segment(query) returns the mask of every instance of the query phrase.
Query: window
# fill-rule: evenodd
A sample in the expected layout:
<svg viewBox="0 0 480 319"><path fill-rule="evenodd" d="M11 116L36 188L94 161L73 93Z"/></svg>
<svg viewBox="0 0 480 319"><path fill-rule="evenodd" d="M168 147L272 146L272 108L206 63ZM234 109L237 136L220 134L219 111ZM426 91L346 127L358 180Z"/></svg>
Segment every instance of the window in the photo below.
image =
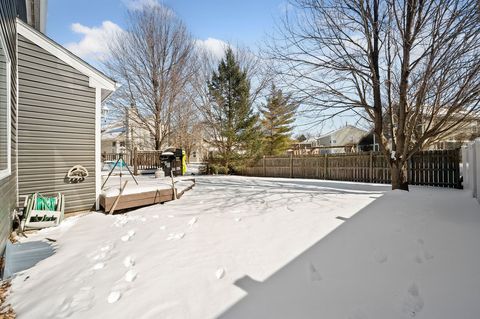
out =
<svg viewBox="0 0 480 319"><path fill-rule="evenodd" d="M3 37L0 34L0 179L3 179L11 174L11 113L10 76L10 60Z"/></svg>
<svg viewBox="0 0 480 319"><path fill-rule="evenodd" d="M471 131L474 135L475 134L478 132L477 122L473 122L471 125Z"/></svg>

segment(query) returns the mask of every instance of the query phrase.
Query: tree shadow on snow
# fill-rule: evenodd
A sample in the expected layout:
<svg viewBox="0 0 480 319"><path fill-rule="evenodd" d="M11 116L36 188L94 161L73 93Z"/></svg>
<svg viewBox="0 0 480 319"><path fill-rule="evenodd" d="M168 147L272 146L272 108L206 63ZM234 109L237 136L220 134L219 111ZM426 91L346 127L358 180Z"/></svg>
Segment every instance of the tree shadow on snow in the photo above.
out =
<svg viewBox="0 0 480 319"><path fill-rule="evenodd" d="M390 189L390 185L378 185L355 183L344 183L332 181L287 179L265 178L256 178L230 177L226 178L219 177L206 180L198 180L197 185L203 185L187 195L191 202L190 208L195 216L200 211L205 214L229 213L243 211L246 205L251 207L251 212L255 215L273 212L277 209L286 209L293 212L296 205L311 203L320 207L329 201L334 200L336 195L369 195L376 198ZM214 192L219 192L214 201L205 202L205 198L212 198Z"/></svg>

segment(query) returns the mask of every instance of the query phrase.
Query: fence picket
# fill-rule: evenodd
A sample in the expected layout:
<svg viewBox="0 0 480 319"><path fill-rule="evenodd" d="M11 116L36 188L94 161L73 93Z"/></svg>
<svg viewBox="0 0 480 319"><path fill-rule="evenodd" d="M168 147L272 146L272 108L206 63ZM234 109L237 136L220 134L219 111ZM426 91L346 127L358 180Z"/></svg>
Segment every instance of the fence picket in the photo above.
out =
<svg viewBox="0 0 480 319"><path fill-rule="evenodd" d="M362 182L381 183L391 183L390 170L388 160L381 152L371 152L367 154L333 154L300 156L280 157L267 157L261 160L251 167L247 167L242 171L242 175L253 176L261 176L263 172L268 172L267 176L298 178L316 178ZM420 152L414 155L409 162L408 169L409 183L413 185L424 185L455 188L461 188L459 168L460 163L459 150L427 151ZM285 164L287 159L289 163L288 170Z"/></svg>

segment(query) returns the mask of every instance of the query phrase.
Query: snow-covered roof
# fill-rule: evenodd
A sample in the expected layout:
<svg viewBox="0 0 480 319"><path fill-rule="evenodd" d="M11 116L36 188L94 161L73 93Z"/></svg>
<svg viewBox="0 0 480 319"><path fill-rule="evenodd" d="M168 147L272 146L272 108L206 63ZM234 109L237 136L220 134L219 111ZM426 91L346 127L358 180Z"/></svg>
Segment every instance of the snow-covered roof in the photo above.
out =
<svg viewBox="0 0 480 319"><path fill-rule="evenodd" d="M124 132L106 132L102 133L101 139L104 141L107 140L115 140L119 138Z"/></svg>

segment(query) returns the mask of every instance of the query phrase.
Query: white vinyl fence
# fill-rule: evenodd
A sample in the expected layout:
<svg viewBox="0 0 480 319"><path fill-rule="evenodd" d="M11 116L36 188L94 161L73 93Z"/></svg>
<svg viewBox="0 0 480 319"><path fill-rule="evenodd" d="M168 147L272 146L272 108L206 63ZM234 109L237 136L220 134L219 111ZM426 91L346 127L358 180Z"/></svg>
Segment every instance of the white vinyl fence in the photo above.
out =
<svg viewBox="0 0 480 319"><path fill-rule="evenodd" d="M480 137L474 141L462 147L463 181L464 189L468 190L472 193L473 197L477 198L480 203Z"/></svg>

